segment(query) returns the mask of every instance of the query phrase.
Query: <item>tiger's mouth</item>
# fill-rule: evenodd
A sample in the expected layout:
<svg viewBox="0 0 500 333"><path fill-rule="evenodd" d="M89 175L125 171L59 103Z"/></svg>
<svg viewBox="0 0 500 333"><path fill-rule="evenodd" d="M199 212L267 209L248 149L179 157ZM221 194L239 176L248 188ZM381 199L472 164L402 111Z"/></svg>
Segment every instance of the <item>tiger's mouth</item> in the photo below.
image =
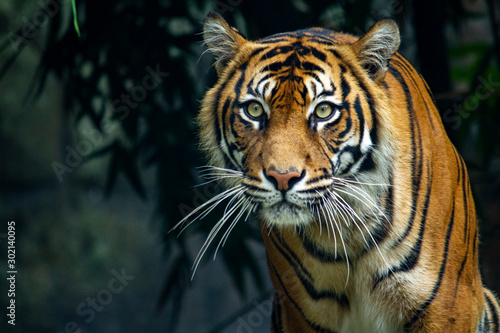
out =
<svg viewBox="0 0 500 333"><path fill-rule="evenodd" d="M293 202L287 199L284 195L281 200L271 205L261 205L259 211L261 218L269 225L292 225L294 226L307 224L313 221L314 217L312 211L308 206Z"/></svg>

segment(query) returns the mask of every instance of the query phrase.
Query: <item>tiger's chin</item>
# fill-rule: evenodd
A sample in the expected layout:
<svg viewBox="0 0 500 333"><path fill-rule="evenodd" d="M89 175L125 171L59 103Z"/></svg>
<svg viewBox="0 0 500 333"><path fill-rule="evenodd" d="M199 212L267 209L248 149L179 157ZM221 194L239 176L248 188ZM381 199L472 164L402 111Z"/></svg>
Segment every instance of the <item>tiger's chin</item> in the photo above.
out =
<svg viewBox="0 0 500 333"><path fill-rule="evenodd" d="M260 216L266 224L268 226L275 226L284 227L288 226L292 227L303 226L308 224L312 222L314 218L312 211L307 207L300 207L296 205L289 203L285 203L281 202L267 207L262 207L260 211Z"/></svg>

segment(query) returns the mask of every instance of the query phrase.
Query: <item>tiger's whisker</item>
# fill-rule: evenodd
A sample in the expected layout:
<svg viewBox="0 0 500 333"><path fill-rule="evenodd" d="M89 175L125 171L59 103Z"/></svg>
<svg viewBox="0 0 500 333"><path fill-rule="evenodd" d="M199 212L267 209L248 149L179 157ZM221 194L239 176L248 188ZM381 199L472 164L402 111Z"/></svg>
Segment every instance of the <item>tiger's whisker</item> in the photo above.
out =
<svg viewBox="0 0 500 333"><path fill-rule="evenodd" d="M352 197L356 199L363 204L368 208L369 208L373 215L373 216L377 216L377 220L378 218L378 214L382 216L389 224L391 223L385 215L385 213L380 209L369 195L363 190L359 188L357 188L349 184L345 184L346 187L351 190L362 196L363 200L362 200L356 195L340 188L339 187L334 185L335 190L339 192L341 192ZM374 211L373 208L375 208L378 213L377 215Z"/></svg>
<svg viewBox="0 0 500 333"><path fill-rule="evenodd" d="M195 259L192 270L193 272L191 279L193 279L197 269L202 259L208 248L211 244L223 226L236 210L241 206L245 199L240 197L240 200L229 209L227 211L211 230ZM235 195L236 198L242 195L243 192L241 192L237 195ZM228 206L234 201L232 199Z"/></svg>
<svg viewBox="0 0 500 333"><path fill-rule="evenodd" d="M337 198L341 200L343 207L352 213L352 220L360 232L363 239L368 248L370 248L371 247L366 238L362 229L355 220L357 219L366 231L372 242L375 246L380 255L382 259L389 269L391 267L387 261L380 248L377 242L374 238L372 233L364 222L354 210L342 197L334 192L331 192L330 190L328 191L337 197Z"/></svg>
<svg viewBox="0 0 500 333"><path fill-rule="evenodd" d="M239 206L241 207L240 211L228 228L224 234L216 249L214 257L214 260L218 251L219 247L224 247L225 244L231 232L243 215L247 210L251 204L250 199L246 198L242 204Z"/></svg>
<svg viewBox="0 0 500 333"><path fill-rule="evenodd" d="M333 216L333 211L330 211L329 216L330 223L333 229L333 222L337 228L346 259L347 269L347 273L346 282L344 288L347 288L348 280L349 282L350 272L350 264L348 254L346 247L345 242L343 238L342 233L336 221ZM330 205L329 207L335 210L335 206L328 200L326 200L323 196L323 201L326 206ZM336 252L335 255L336 257Z"/></svg>
<svg viewBox="0 0 500 333"><path fill-rule="evenodd" d="M236 187L230 188L217 195L213 197L203 204L196 208L172 228L169 232L170 232L178 228L182 225L184 225L182 229L180 230L179 235L188 227L195 221L203 218L215 208L218 204L239 191L244 187L238 186ZM192 217L199 213L201 214L197 216L192 220L187 223L184 222L188 221Z"/></svg>

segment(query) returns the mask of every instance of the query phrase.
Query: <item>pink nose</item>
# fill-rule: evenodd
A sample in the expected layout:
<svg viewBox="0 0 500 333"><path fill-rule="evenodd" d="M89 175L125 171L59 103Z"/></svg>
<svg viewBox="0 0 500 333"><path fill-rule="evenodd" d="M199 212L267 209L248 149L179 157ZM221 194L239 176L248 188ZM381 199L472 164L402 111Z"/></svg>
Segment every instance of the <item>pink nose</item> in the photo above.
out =
<svg viewBox="0 0 500 333"><path fill-rule="evenodd" d="M285 191L289 189L290 181L290 180L301 177L301 173L295 172L279 173L273 170L271 170L266 173L266 175L272 180L273 178L276 182L275 186L276 185L278 190L285 190Z"/></svg>

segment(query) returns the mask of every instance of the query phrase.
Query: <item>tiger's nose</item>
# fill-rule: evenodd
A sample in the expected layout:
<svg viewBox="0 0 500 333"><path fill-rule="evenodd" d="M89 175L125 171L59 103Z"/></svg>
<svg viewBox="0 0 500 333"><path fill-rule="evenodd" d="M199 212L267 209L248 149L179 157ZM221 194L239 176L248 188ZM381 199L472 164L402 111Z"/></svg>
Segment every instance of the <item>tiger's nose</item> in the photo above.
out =
<svg viewBox="0 0 500 333"><path fill-rule="evenodd" d="M266 177L275 185L278 190L283 191L287 191L304 176L304 171L302 175L296 171L281 173L274 170L270 170L266 172Z"/></svg>

